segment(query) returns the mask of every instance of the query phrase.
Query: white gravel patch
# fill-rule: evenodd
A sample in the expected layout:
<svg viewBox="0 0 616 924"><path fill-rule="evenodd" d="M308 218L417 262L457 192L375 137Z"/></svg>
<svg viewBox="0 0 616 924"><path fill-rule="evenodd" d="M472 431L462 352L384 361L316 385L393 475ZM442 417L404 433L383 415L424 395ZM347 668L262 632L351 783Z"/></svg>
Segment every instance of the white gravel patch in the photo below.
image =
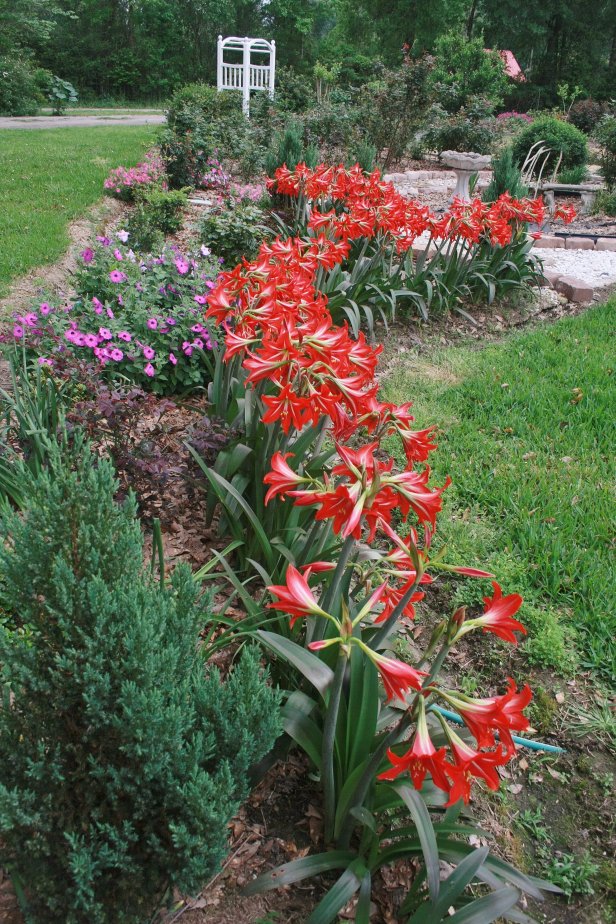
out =
<svg viewBox="0 0 616 924"><path fill-rule="evenodd" d="M603 251L553 249L545 249L537 248L534 252L542 259L545 269L582 280L594 288L607 286L616 283L616 252Z"/></svg>

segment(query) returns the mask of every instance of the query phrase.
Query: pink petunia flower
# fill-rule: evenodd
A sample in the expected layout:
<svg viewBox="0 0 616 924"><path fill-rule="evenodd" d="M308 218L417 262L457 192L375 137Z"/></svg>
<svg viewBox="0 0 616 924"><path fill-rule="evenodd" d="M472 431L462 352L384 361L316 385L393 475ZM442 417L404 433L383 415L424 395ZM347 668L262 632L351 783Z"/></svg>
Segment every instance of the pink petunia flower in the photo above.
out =
<svg viewBox="0 0 616 924"><path fill-rule="evenodd" d="M144 355L146 359L150 360L154 358L155 354L155 352L152 348L148 346L144 346L143 349L143 355Z"/></svg>
<svg viewBox="0 0 616 924"><path fill-rule="evenodd" d="M121 230L116 233L116 237L123 243L127 243L129 236L129 232L125 229Z"/></svg>
<svg viewBox="0 0 616 924"><path fill-rule="evenodd" d="M151 363L149 363L145 366L144 371L147 376L152 377L155 375L155 370Z"/></svg>
<svg viewBox="0 0 616 924"><path fill-rule="evenodd" d="M118 338L126 342L130 342L132 338L131 334L127 331L121 331L117 334Z"/></svg>
<svg viewBox="0 0 616 924"><path fill-rule="evenodd" d="M105 340L111 340L112 338L112 334L110 330L106 328L102 327L100 328L99 329L99 335Z"/></svg>
<svg viewBox="0 0 616 924"><path fill-rule="evenodd" d="M13 329L13 334L15 338L20 339L24 337L24 330L23 326L16 324Z"/></svg>
<svg viewBox="0 0 616 924"><path fill-rule="evenodd" d="M99 343L99 339L96 335L92 334L87 334L84 339L85 345L91 348L97 347Z"/></svg>
<svg viewBox="0 0 616 924"><path fill-rule="evenodd" d="M177 363L177 359L173 353L170 353L169 356L169 362L175 366Z"/></svg>
<svg viewBox="0 0 616 924"><path fill-rule="evenodd" d="M149 318L147 321L147 327L151 330L156 330L158 326L158 321L154 318Z"/></svg>
<svg viewBox="0 0 616 924"><path fill-rule="evenodd" d="M180 257L175 260L175 265L180 275L184 275L188 272L190 267L187 261Z"/></svg>
<svg viewBox="0 0 616 924"><path fill-rule="evenodd" d="M84 263L88 264L92 262L94 258L94 252L91 248L87 248L82 251L80 255Z"/></svg>
<svg viewBox="0 0 616 924"><path fill-rule="evenodd" d="M43 302L39 307L39 311L41 315L46 316L52 311L52 310L51 306L47 303Z"/></svg>
<svg viewBox="0 0 616 924"><path fill-rule="evenodd" d="M121 283L126 281L127 277L122 271L114 270L109 273L109 278L111 282L116 283Z"/></svg>
<svg viewBox="0 0 616 924"><path fill-rule="evenodd" d="M115 361L121 361L124 356L123 351L117 348L112 348L109 353L110 358Z"/></svg>

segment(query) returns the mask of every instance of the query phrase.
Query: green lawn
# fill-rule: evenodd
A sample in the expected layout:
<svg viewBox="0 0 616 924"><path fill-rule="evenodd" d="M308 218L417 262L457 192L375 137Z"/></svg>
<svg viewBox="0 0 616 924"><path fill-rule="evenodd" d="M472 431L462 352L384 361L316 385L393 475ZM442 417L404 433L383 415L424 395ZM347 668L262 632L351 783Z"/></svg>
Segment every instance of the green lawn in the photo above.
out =
<svg viewBox="0 0 616 924"><path fill-rule="evenodd" d="M132 165L139 160L153 140L156 130L153 126L74 128L29 131L11 130L0 132L0 294L5 294L10 280L39 265L54 261L65 251L69 243L67 229L68 223L81 215L103 195L102 182L111 169L121 164Z"/></svg>
<svg viewBox="0 0 616 924"><path fill-rule="evenodd" d="M413 400L418 425L436 422L442 430L438 449L433 455L436 481L449 472L454 482L448 493L440 533L448 548L447 560L492 569L508 592L519 589L526 601L521 618L530 628L529 657L537 663L563 669L576 664L614 676L616 621L615 515L616 381L615 356L616 304L614 300L589 312L478 350L463 346L438 350L428 360L410 354L396 363L383 387L388 401ZM459 591L461 603L474 591L467 583Z"/></svg>

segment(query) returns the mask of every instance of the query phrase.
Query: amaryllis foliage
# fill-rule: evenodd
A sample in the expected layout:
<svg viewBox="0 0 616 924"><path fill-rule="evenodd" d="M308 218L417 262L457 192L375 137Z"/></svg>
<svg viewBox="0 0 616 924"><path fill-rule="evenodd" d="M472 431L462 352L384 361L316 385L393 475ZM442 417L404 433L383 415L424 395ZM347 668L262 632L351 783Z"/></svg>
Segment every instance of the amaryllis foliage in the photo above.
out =
<svg viewBox="0 0 616 924"><path fill-rule="evenodd" d="M469 632L490 633L512 643L524 627L514 618L523 602L518 594L504 594L496 581L483 613L468 617L464 607L438 621L426 646L408 663L395 655L396 638L441 569L476 578L493 577L479 568L445 564L429 550L447 484L433 484L427 462L435 448L434 427L415 424L409 403L397 406L380 401L375 377L380 349L334 322L319 283L349 256L352 236L379 234L384 225L403 251L417 231L414 205L399 216L400 201L379 178L337 168L305 172L299 168L294 175L277 177L287 195L301 184L309 197L346 195L345 212L322 218L313 210L314 236L263 243L257 258L224 274L208 301L207 318L224 327L226 344L210 390L215 409L245 427L245 441L228 450L212 469L204 468L236 537L233 548L244 547L242 562L268 584L270 603L261 611L227 563L226 568L250 613L238 632L254 631L288 668L289 695L284 710L286 732L303 748L319 772L323 791L325 853L293 862L259 878L253 888L275 888L321 871L345 870L309 919L310 924L328 924L354 895L358 895L355 921L368 922L372 877L379 868L403 857L423 857L432 922L444 920L451 905L470 902L464 888L475 878L497 889L482 908L486 922L516 906L522 890L540 899L540 884L458 839L471 830L455 824L476 779L496 789L499 769L517 754L513 734L529 728L524 712L532 694L511 681L505 694L469 698L438 679L450 650ZM504 237L509 214L534 215L539 206L502 202L490 230L484 222L481 233ZM472 224L483 217L453 213L442 220L441 234L476 234ZM461 873L441 899L440 858L459 866ZM401 913L417 913L410 920L425 921L420 880ZM400 439L406 463L400 471L384 448L383 437ZM452 709L458 712L464 727L456 730L446 718Z"/></svg>

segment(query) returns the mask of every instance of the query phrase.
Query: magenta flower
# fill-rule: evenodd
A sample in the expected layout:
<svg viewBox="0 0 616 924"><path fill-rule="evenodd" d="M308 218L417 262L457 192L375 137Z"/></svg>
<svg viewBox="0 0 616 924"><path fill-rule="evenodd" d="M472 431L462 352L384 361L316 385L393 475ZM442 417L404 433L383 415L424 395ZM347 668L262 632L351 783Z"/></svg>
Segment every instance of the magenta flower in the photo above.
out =
<svg viewBox="0 0 616 924"><path fill-rule="evenodd" d="M158 323L156 319L154 318L149 318L147 321L147 326L150 330L154 330L158 327Z"/></svg>
<svg viewBox="0 0 616 924"><path fill-rule="evenodd" d="M13 330L13 334L15 338L20 339L24 337L24 329L21 325L15 324Z"/></svg>
<svg viewBox="0 0 616 924"><path fill-rule="evenodd" d="M175 326L177 322L176 321L176 320L170 317L169 317L167 318L166 319L166 323L171 326Z"/></svg>
<svg viewBox="0 0 616 924"><path fill-rule="evenodd" d="M177 363L177 359L173 353L170 353L169 356L169 362L175 366Z"/></svg>
<svg viewBox="0 0 616 924"><path fill-rule="evenodd" d="M205 296L199 295L195 295L194 297L194 301L200 305L204 305L207 304L207 299Z"/></svg>
<svg viewBox="0 0 616 924"><path fill-rule="evenodd" d="M185 275L189 270L189 263L185 260L180 257L175 260L175 265L180 275Z"/></svg>
<svg viewBox="0 0 616 924"><path fill-rule="evenodd" d="M132 338L131 334L127 331L121 331L117 334L118 338L126 342L130 342Z"/></svg>
<svg viewBox="0 0 616 924"><path fill-rule="evenodd" d="M154 368L151 363L149 363L145 366L144 371L147 376L152 377L156 374Z"/></svg>
<svg viewBox="0 0 616 924"><path fill-rule="evenodd" d="M114 270L109 273L109 278L111 282L116 283L121 283L126 281L127 277L122 271Z"/></svg>
<svg viewBox="0 0 616 924"><path fill-rule="evenodd" d="M124 356L123 351L117 348L112 348L109 353L110 358L115 361L121 361Z"/></svg>
<svg viewBox="0 0 616 924"><path fill-rule="evenodd" d="M38 319L37 315L31 312L26 314L23 320L26 325L30 327L36 326Z"/></svg>
<svg viewBox="0 0 616 924"><path fill-rule="evenodd" d="M146 359L150 360L154 358L155 354L155 352L152 348L148 346L144 346L143 349L143 355L144 355Z"/></svg>
<svg viewBox="0 0 616 924"><path fill-rule="evenodd" d="M97 236L97 241L101 243L102 246L106 247L110 246L111 242L110 239L104 236Z"/></svg>
<svg viewBox="0 0 616 924"><path fill-rule="evenodd" d="M195 333L202 333L203 331L203 327L202 325L197 323L191 327L191 331Z"/></svg>
<svg viewBox="0 0 616 924"><path fill-rule="evenodd" d="M193 342L193 347L200 349L203 349L204 344L202 340L200 338L196 338Z"/></svg>
<svg viewBox="0 0 616 924"><path fill-rule="evenodd" d="M189 341L184 341L182 345L183 352L184 352L186 356L191 356L193 351L193 348Z"/></svg>
<svg viewBox="0 0 616 924"><path fill-rule="evenodd" d="M82 346L86 345L86 340L85 335L78 331L75 331L73 335L73 340L74 344L78 346Z"/></svg>
<svg viewBox="0 0 616 924"><path fill-rule="evenodd" d="M39 357L37 361L40 366L53 366L53 361L50 359L43 357Z"/></svg>
<svg viewBox="0 0 616 924"><path fill-rule="evenodd" d="M106 328L102 327L100 328L99 329L99 334L103 340L111 340L112 338L112 334L110 330Z"/></svg>
<svg viewBox="0 0 616 924"><path fill-rule="evenodd" d="M107 308L106 311L107 315L110 319L114 319L114 314L111 308Z"/></svg>
<svg viewBox="0 0 616 924"><path fill-rule="evenodd" d="M205 284L208 288L212 289L215 287L215 283L213 281L209 280L208 279L205 283Z"/></svg>
<svg viewBox="0 0 616 924"><path fill-rule="evenodd" d="M39 306L39 311L41 315L46 316L52 311L51 306L47 303L41 303L40 308Z"/></svg>
<svg viewBox="0 0 616 924"><path fill-rule="evenodd" d="M92 303L94 307L94 309L97 314L101 314L103 310L103 305L97 297L96 296L92 298Z"/></svg>
<svg viewBox="0 0 616 924"><path fill-rule="evenodd" d="M94 251L90 248L85 248L81 253L81 257L84 263L88 264L92 262L94 258Z"/></svg>
<svg viewBox="0 0 616 924"><path fill-rule="evenodd" d="M116 248L113 253L114 253L114 258L119 261L123 261L123 256L121 252L118 248Z"/></svg>
<svg viewBox="0 0 616 924"><path fill-rule="evenodd" d="M99 342L99 338L93 334L87 334L84 339L85 345L91 348L98 346Z"/></svg>

